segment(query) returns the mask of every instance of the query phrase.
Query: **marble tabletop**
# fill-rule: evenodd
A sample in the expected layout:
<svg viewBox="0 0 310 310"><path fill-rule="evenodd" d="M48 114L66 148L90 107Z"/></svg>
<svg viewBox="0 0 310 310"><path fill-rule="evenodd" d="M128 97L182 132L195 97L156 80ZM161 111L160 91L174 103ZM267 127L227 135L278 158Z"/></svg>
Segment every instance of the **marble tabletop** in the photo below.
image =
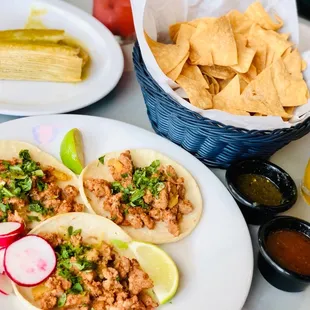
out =
<svg viewBox="0 0 310 310"><path fill-rule="evenodd" d="M132 45L123 47L125 62L125 70L120 81L114 90L104 98L97 102L83 109L72 112L72 114L89 115L100 116L118 120L135 125L150 131L153 131L148 119L141 91L133 70L131 59L131 55ZM252 239L254 253L255 265L254 274L251 289L243 310L308 310L310 307L310 289L302 293L286 293L278 290L265 281L256 267L257 245L257 227L249 226L249 229ZM302 51L310 48L310 22L300 18L300 50ZM91 12L92 8L92 0L66 0L80 7L86 11ZM225 170L215 169L211 169L219 178L223 183ZM17 116L0 115L0 123L18 118Z"/></svg>

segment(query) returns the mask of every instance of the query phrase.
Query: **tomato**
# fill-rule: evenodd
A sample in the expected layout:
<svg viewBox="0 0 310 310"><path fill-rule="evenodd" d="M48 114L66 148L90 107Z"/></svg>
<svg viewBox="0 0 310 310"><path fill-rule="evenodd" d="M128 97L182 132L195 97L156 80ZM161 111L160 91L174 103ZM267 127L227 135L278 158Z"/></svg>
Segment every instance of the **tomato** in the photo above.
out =
<svg viewBox="0 0 310 310"><path fill-rule="evenodd" d="M93 12L93 16L105 25L114 35L118 35L125 38L133 35L135 31L134 26L131 6L130 4L130 0L94 0Z"/></svg>

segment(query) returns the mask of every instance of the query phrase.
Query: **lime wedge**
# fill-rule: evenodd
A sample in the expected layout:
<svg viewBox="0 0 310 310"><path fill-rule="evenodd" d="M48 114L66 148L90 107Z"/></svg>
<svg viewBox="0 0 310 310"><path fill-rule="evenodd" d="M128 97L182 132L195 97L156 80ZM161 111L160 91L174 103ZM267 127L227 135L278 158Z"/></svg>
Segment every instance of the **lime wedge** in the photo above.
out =
<svg viewBox="0 0 310 310"><path fill-rule="evenodd" d="M84 157L83 146L82 135L78 129L74 128L67 132L62 141L60 149L60 156L63 163L76 174L80 174L83 169L84 165Z"/></svg>
<svg viewBox="0 0 310 310"><path fill-rule="evenodd" d="M134 241L129 243L129 247L134 253L142 268L150 277L154 281L154 286L153 290L156 295L157 299L160 304L163 304L169 301L175 294L177 290L179 282L179 275L178 270L173 260L169 257L167 253L160 248L154 245L147 243Z"/></svg>

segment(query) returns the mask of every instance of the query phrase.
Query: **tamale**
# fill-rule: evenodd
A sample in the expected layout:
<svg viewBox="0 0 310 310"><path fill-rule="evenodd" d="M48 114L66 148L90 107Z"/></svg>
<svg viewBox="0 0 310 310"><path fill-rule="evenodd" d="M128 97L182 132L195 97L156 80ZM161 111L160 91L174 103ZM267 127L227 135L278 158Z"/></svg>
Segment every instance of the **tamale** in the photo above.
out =
<svg viewBox="0 0 310 310"><path fill-rule="evenodd" d="M0 41L0 79L11 80L28 80L66 82L76 82L81 81L83 59L79 56L80 50L78 47L74 47L52 43L36 43L28 41L23 42L21 41Z"/></svg>
<svg viewBox="0 0 310 310"><path fill-rule="evenodd" d="M56 43L62 40L64 40L65 36L65 31L63 30L45 29L18 29L16 30L10 30L0 31L0 41L32 41L47 42Z"/></svg>

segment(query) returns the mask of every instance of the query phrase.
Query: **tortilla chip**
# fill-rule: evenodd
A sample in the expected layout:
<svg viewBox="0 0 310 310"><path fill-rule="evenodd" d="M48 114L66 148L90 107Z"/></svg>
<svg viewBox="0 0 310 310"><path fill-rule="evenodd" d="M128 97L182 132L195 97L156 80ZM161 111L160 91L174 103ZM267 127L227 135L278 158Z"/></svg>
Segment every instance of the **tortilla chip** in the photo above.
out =
<svg viewBox="0 0 310 310"><path fill-rule="evenodd" d="M181 25L186 24L186 22L182 22L178 23L175 24L171 25L170 25L169 29L169 33L171 40L175 43L177 39L179 30L180 30Z"/></svg>
<svg viewBox="0 0 310 310"><path fill-rule="evenodd" d="M291 117L284 109L279 99L278 93L273 82L272 78L272 74L270 68L267 68L257 76L257 78L250 83L242 93L241 97L245 104L246 111L254 113L260 113L264 115L268 115L279 116L287 118Z"/></svg>
<svg viewBox="0 0 310 310"><path fill-rule="evenodd" d="M201 84L185 76L181 75L180 75L176 81L180 86L184 89L188 96L191 104L199 108L204 109L208 109L212 108L212 97L210 93L205 88L201 87Z"/></svg>
<svg viewBox="0 0 310 310"><path fill-rule="evenodd" d="M218 81L212 76L206 74L205 76L208 76L209 82L209 86L210 88L212 84L213 86L213 92L210 91L210 93L215 94L219 93L220 89L220 87Z"/></svg>
<svg viewBox="0 0 310 310"><path fill-rule="evenodd" d="M256 68L252 63L249 70L247 73L242 73L240 74L241 78L247 82L248 83L249 83L257 77L257 72Z"/></svg>
<svg viewBox="0 0 310 310"><path fill-rule="evenodd" d="M244 90L248 85L248 82L245 81L243 77L239 74L238 73L239 78L240 88L240 93L242 94Z"/></svg>
<svg viewBox="0 0 310 310"><path fill-rule="evenodd" d="M283 21L279 16L275 15L276 22L274 22L270 16L265 10L261 3L258 1L256 1L249 6L245 13L245 17L246 16L253 21L259 25L263 28L267 30L275 30L275 31L279 29L283 26Z"/></svg>
<svg viewBox="0 0 310 310"><path fill-rule="evenodd" d="M284 40L288 40L290 36L290 33L279 33L279 34Z"/></svg>
<svg viewBox="0 0 310 310"><path fill-rule="evenodd" d="M250 30L251 27L253 23L253 21L251 20L246 16L242 13L236 10L232 10L225 16L227 16L230 22L234 34L247 34Z"/></svg>
<svg viewBox="0 0 310 310"><path fill-rule="evenodd" d="M209 89L210 94L215 95L215 88L214 84L210 84Z"/></svg>
<svg viewBox="0 0 310 310"><path fill-rule="evenodd" d="M189 56L189 52L188 52L182 61L172 70L166 74L168 77L174 81L178 78L181 73L182 70Z"/></svg>
<svg viewBox="0 0 310 310"><path fill-rule="evenodd" d="M221 91L229 84L232 79L228 79L224 80L219 79L218 82L218 83L220 87L220 91Z"/></svg>
<svg viewBox="0 0 310 310"><path fill-rule="evenodd" d="M295 111L295 107L286 107L284 108L287 113L293 115L294 111Z"/></svg>
<svg viewBox="0 0 310 310"><path fill-rule="evenodd" d="M209 84L208 83L204 77L198 66L185 63L185 64L181 73L182 75L187 77L197 82L203 87L208 89L209 88Z"/></svg>
<svg viewBox="0 0 310 310"><path fill-rule="evenodd" d="M230 66L238 63L237 50L236 44L229 20L226 16L213 19L207 23L203 22L199 23L195 32L192 36L190 42L191 47L190 56L190 60L192 64L203 65L212 65L214 64L224 66Z"/></svg>
<svg viewBox="0 0 310 310"><path fill-rule="evenodd" d="M222 79L227 80L225 79L230 79L236 75L236 73L229 67L220 66L216 65L212 65L214 66L201 66L200 68L203 73L213 77L215 78Z"/></svg>
<svg viewBox="0 0 310 310"><path fill-rule="evenodd" d="M272 60L274 58L276 59L282 56L286 49L293 45L293 43L288 41L284 40L281 35L274 31L270 30L266 30L262 28L256 24L254 24L251 28L249 36L249 41L250 47L253 42L253 40L263 41L267 46L268 53L270 51L274 52L274 56L272 56Z"/></svg>
<svg viewBox="0 0 310 310"><path fill-rule="evenodd" d="M208 23L213 21L211 20L217 19L212 17L208 17L206 18L198 18L194 20L187 22L188 21L183 22L179 22L170 26L169 28L169 32L171 40L174 42L176 42L178 35L178 33L182 25L188 25L197 28L198 24L201 22Z"/></svg>
<svg viewBox="0 0 310 310"><path fill-rule="evenodd" d="M223 90L213 97L213 108L219 110L225 111L232 114L243 115L249 115L249 113L244 110L244 105L241 99L240 94L240 89L239 78L237 74L224 89L225 90Z"/></svg>
<svg viewBox="0 0 310 310"><path fill-rule="evenodd" d="M146 40L158 64L162 71L166 74L170 72L174 69L181 63L183 62L187 55L189 51L189 43L185 42L179 45L175 44L165 44L157 42L153 40L145 33Z"/></svg>
<svg viewBox="0 0 310 310"><path fill-rule="evenodd" d="M306 61L302 60L301 69L302 71L306 70L307 66L307 65Z"/></svg>
<svg viewBox="0 0 310 310"><path fill-rule="evenodd" d="M231 66L231 68L240 73L244 73L248 72L254 57L256 53L256 50L252 48L246 47L247 40L241 35L235 34L235 38L237 47L238 57L238 64L236 65Z"/></svg>
<svg viewBox="0 0 310 310"><path fill-rule="evenodd" d="M285 50L285 51L282 55L281 57L284 59L285 57L291 53L293 49L291 48L293 47L289 47L289 48Z"/></svg>
<svg viewBox="0 0 310 310"><path fill-rule="evenodd" d="M257 72L258 74L263 71L266 67L267 49L267 45L262 39L255 37L253 32L250 32L248 38L248 46L255 50L256 50L256 54L254 56L253 61L253 65L257 68Z"/></svg>
<svg viewBox="0 0 310 310"><path fill-rule="evenodd" d="M294 49L291 53L287 54L283 57L282 58L284 63L287 70L292 76L302 79L303 77L301 72L302 70L302 59L300 54L298 50L296 49Z"/></svg>
<svg viewBox="0 0 310 310"><path fill-rule="evenodd" d="M178 33L176 41L176 44L181 44L185 42L189 42L193 34L196 30L196 28L188 24L182 24Z"/></svg>
<svg viewBox="0 0 310 310"><path fill-rule="evenodd" d="M273 81L279 97L280 103L281 101L282 106L287 107L299 106L307 103L308 99L308 88L306 83L302 77L298 78L293 75L288 71L282 58L280 58L275 62L271 65L270 69L272 73Z"/></svg>

